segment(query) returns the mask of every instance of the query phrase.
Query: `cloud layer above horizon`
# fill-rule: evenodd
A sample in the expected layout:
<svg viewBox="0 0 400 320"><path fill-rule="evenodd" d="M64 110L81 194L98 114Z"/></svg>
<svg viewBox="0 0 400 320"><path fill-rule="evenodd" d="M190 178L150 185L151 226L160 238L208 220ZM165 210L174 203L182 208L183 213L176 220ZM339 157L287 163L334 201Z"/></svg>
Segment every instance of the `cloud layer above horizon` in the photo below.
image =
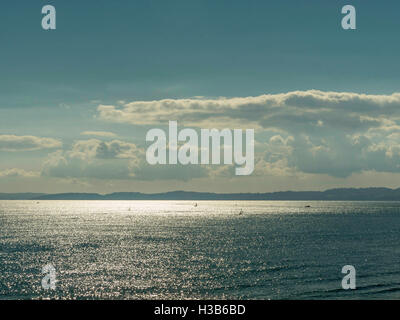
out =
<svg viewBox="0 0 400 320"><path fill-rule="evenodd" d="M255 166L254 177L292 177L308 175L323 175L341 179L365 172L400 173L400 92L389 95L375 95L344 92L329 92L311 90L274 94L267 94L253 97L169 99L146 101L121 102L116 105L97 105L95 122L113 124L113 132L81 128L74 141L69 144L54 138L43 138L32 136L0 135L0 150L4 152L25 152L39 150L46 153L40 169L32 170L10 167L0 170L0 178L20 177L31 178L89 179L147 181L177 180L186 181L199 178L216 179L235 179L233 166L152 166L146 163L145 156L146 147L145 136L138 136L137 132L143 132L149 128L166 127L169 120L178 120L179 130L185 127L200 128L230 128L256 129ZM129 126L137 143L119 136L118 127L123 124ZM80 135L97 137L84 140L80 139Z"/></svg>
<svg viewBox="0 0 400 320"><path fill-rule="evenodd" d="M400 172L399 149L400 135L400 92L389 95L375 95L344 92L327 92L315 90L297 91L280 94L267 94L254 97L234 98L217 98L213 99L198 97L191 99L169 99L150 101L135 101L118 106L108 105L98 105L98 119L111 122L138 125L164 126L170 120L177 120L179 125L200 128L255 128L259 148L258 168L263 171L267 168L276 168L269 173L298 172L324 174L339 177L345 177L357 172L367 171Z"/></svg>

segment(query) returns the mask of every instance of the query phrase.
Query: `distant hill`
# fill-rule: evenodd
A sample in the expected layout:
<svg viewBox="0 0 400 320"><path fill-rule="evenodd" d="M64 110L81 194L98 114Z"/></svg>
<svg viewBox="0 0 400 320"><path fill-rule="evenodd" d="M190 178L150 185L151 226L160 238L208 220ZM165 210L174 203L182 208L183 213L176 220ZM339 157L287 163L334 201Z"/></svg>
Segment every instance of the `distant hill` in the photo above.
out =
<svg viewBox="0 0 400 320"><path fill-rule="evenodd" d="M52 194L30 193L0 193L0 200L332 200L387 201L400 201L400 188L396 189L384 188L342 188L340 189L331 189L324 191L287 191L268 193L211 193L197 192L177 191L162 193L147 194L136 192L121 192L102 195L95 193L70 193Z"/></svg>

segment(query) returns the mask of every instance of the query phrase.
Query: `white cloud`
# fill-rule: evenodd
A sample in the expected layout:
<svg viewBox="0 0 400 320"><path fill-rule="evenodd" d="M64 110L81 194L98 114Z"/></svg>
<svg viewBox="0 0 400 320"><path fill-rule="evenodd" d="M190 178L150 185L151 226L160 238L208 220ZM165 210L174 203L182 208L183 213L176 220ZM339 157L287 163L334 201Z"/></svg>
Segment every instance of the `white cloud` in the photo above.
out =
<svg viewBox="0 0 400 320"><path fill-rule="evenodd" d="M243 126L263 128L281 128L293 125L293 129L306 129L305 126L316 127L329 127L344 128L350 130L363 127L379 126L387 118L400 117L400 93L389 95L372 95L343 92L326 92L316 90L298 91L280 94L268 94L254 97L234 98L199 99L168 99L148 101L136 101L123 104L122 107L110 105L98 105L99 119L120 123L128 123L140 125L147 125L164 124L171 120L177 120L181 125L201 127L224 127Z"/></svg>
<svg viewBox="0 0 400 320"><path fill-rule="evenodd" d="M144 159L144 151L134 144L118 140L107 142L95 139L75 141L70 150L51 153L48 157L43 166L42 173L45 176L50 176L66 178L87 178L110 179L131 179L134 175L131 169Z"/></svg>
<svg viewBox="0 0 400 320"><path fill-rule="evenodd" d="M339 177L345 177L354 173L370 170L389 172L400 172L400 144L398 132L400 132L400 92L389 95L375 95L346 92L327 92L315 90L297 91L280 94L269 94L253 97L208 99L204 98L188 99L168 99L149 101L137 101L126 103L121 106L103 105L98 106L99 118L108 121L141 125L166 125L169 120L177 120L180 127L191 126L205 128L209 127L224 128L257 128L256 136L261 133L263 150L257 145L258 152L263 154L262 160L257 162L256 171L277 175L292 175L295 171L299 173L324 174ZM231 171L222 169L217 172L226 176Z"/></svg>
<svg viewBox="0 0 400 320"><path fill-rule="evenodd" d="M0 178L18 177L31 178L39 177L40 176L40 172L34 171L26 171L22 169L16 168L13 168L9 169L5 169L7 170L0 171Z"/></svg>
<svg viewBox="0 0 400 320"><path fill-rule="evenodd" d="M97 139L90 139L88 140L80 140L74 143L71 150L68 153L69 157L74 158L78 158L83 160L102 159L136 159L143 154L143 151L134 144L118 140L114 140L107 142L102 141Z"/></svg>
<svg viewBox="0 0 400 320"><path fill-rule="evenodd" d="M114 122L156 126L167 125L169 120L177 120L180 127L256 128L256 154L257 160L254 176L290 176L302 174L325 174L342 179L361 172L400 172L400 92L389 95L374 95L345 92L326 92L314 90L275 94L268 94L255 97L207 99L202 97L186 99L168 99L149 101L120 102L122 106L102 105L98 106L99 119ZM228 177L232 175L230 168L207 168L197 171L179 166L166 166L158 168L147 165L143 159L143 150L131 144L117 140L105 142L95 139L77 141L73 147L61 156L70 164L75 158L88 163L110 160L126 160L127 176L139 179L187 179L204 176L221 176Z"/></svg>
<svg viewBox="0 0 400 320"><path fill-rule="evenodd" d="M118 136L115 133L103 131L85 131L81 133L81 135L92 136L104 137L108 137L112 138Z"/></svg>
<svg viewBox="0 0 400 320"><path fill-rule="evenodd" d="M63 178L79 178L83 179L87 178L96 179L123 180L132 179L144 181L163 180L181 180L186 181L195 178L203 177L207 176L208 172L203 166L190 165L188 166L178 165L174 166L162 165L150 165L146 162L144 149L138 147L134 144L118 140L106 142L94 139L76 141L69 150L63 151L59 150L50 154L44 163L42 170L42 175L47 176Z"/></svg>
<svg viewBox="0 0 400 320"><path fill-rule="evenodd" d="M51 138L45 138L33 136L27 136L5 135L0 135L0 150L12 152L13 151L31 151L45 149L58 148L62 146L62 142L58 140Z"/></svg>

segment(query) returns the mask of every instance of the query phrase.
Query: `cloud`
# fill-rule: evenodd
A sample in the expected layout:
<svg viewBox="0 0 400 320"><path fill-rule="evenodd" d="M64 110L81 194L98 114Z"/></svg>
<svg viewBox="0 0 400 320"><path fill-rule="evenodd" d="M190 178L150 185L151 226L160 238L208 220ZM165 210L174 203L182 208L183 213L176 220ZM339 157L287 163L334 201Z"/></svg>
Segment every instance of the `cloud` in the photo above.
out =
<svg viewBox="0 0 400 320"><path fill-rule="evenodd" d="M293 131L298 130L308 131L323 127L341 129L353 131L358 128L367 128L379 126L385 118L400 117L400 93L389 95L372 95L342 92L326 92L315 90L297 91L279 94L268 94L254 97L203 99L168 99L148 101L136 101L124 104L120 107L111 105L99 105L97 109L100 119L120 123L127 123L139 125L154 125L165 124L170 120L176 120L182 125L200 127L226 127L231 128L236 125L254 128L281 129L291 127Z"/></svg>
<svg viewBox="0 0 400 320"><path fill-rule="evenodd" d="M98 118L112 122L151 126L166 126L169 120L177 120L180 128L186 127L211 128L256 128L256 147L255 176L283 176L287 177L305 174L323 174L338 178L343 178L363 172L400 172L400 93L388 95L374 95L345 92L326 92L314 90L274 94L268 94L254 97L206 99L202 97L186 99L168 99L149 101L120 102L121 106L105 105L98 106ZM50 166L55 174L75 177L81 176L114 177L121 179L157 180L167 179L188 180L201 177L233 177L233 169L228 167L184 166L151 166L146 163L144 155L145 150L133 144L115 139L107 142L96 139L76 141L70 149L65 151L58 157L57 166Z"/></svg>
<svg viewBox="0 0 400 320"><path fill-rule="evenodd" d="M0 150L3 151L15 152L16 151L31 151L45 149L58 148L62 146L62 142L58 140L51 138L45 138L33 136L27 136L5 135L0 135Z"/></svg>
<svg viewBox="0 0 400 320"><path fill-rule="evenodd" d="M139 148L134 144L118 140L107 142L95 139L75 141L70 150L64 151L60 150L49 155L43 166L42 175L49 176L67 178L87 178L110 179L129 179L134 176L130 168L134 165L141 161L144 156L143 150Z"/></svg>
<svg viewBox="0 0 400 320"><path fill-rule="evenodd" d="M8 169L1 171L0 172L0 178L20 177L29 178L33 178L38 177L40 176L40 172L34 171L26 171L22 169L16 168L10 168L12 169Z"/></svg>
<svg viewBox="0 0 400 320"><path fill-rule="evenodd" d="M42 170L42 176L64 178L68 179L75 178L102 179L115 180L123 180L132 179L144 181L165 180L179 180L186 181L195 178L207 176L208 172L204 167L195 165L187 166L178 165L174 166L164 165L150 165L146 162L144 149L138 147L134 144L118 140L107 142L95 139L75 141L70 150L63 151L59 150L50 154L44 164Z"/></svg>
<svg viewBox="0 0 400 320"><path fill-rule="evenodd" d="M177 120L180 126L228 128L256 128L257 149L259 159L256 163L255 175L292 175L296 173L325 174L341 178L366 171L391 172L400 172L400 92L389 95L376 95L345 92L327 92L315 90L297 91L279 94L269 94L252 97L204 99L167 99L151 101L136 101L124 104L120 107L102 105L98 106L99 118L108 121L141 125L165 125L170 120ZM221 174L229 174L229 170L219 170Z"/></svg>
<svg viewBox="0 0 400 320"><path fill-rule="evenodd" d="M100 159L137 159L139 155L143 155L143 151L134 144L118 140L113 140L109 142L105 142L97 139L91 139L87 140L80 140L74 143L71 150L68 153L69 157L74 158L78 158L84 160L91 160L95 158Z"/></svg>
<svg viewBox="0 0 400 320"><path fill-rule="evenodd" d="M108 137L112 138L118 136L115 133L102 131L85 131L80 134L82 135L93 136L104 137Z"/></svg>
<svg viewBox="0 0 400 320"><path fill-rule="evenodd" d="M42 171L42 176L62 178L93 179L98 179L123 180L132 178L128 163L120 161L94 161L90 162L80 159L72 159L67 157L62 153L56 153L50 155L48 160L44 164Z"/></svg>

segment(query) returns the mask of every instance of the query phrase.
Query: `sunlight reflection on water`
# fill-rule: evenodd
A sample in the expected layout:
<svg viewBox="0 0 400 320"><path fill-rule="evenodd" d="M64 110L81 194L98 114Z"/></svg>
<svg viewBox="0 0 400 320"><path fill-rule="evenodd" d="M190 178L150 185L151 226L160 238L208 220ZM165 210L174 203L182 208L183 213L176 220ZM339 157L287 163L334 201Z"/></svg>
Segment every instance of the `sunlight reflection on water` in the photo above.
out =
<svg viewBox="0 0 400 320"><path fill-rule="evenodd" d="M246 299L361 298L400 298L399 284L400 202L352 202L210 201L197 201L197 208L194 201L40 201L0 201L0 221L1 225L0 246L0 299L16 298L131 299L231 298ZM355 265L358 275L356 291L341 291L341 267L347 264ZM41 286L41 268L51 262L57 270L57 288L54 292L44 291Z"/></svg>

